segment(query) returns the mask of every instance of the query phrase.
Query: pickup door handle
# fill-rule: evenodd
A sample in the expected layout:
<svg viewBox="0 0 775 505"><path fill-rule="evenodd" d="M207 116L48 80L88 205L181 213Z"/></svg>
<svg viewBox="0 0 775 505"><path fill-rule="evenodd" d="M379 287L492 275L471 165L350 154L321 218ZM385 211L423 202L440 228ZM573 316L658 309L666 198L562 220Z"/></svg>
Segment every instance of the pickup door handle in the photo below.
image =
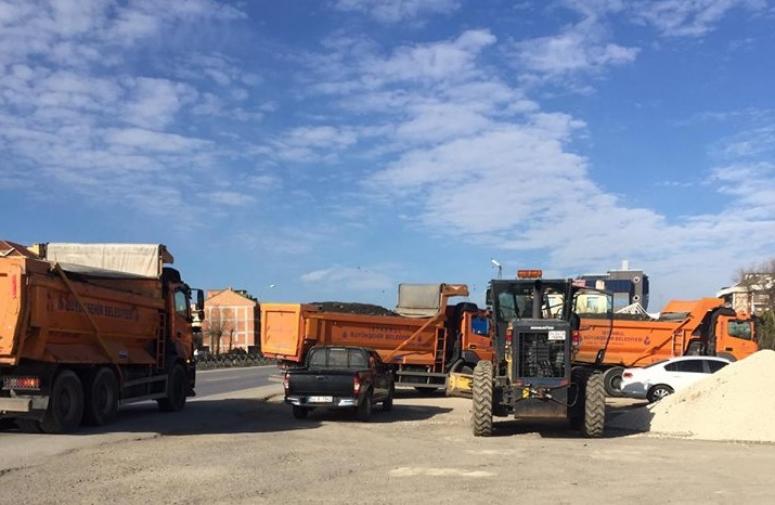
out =
<svg viewBox="0 0 775 505"><path fill-rule="evenodd" d="M734 349L735 348L728 347L724 349L726 350L724 351L733 351Z"/></svg>

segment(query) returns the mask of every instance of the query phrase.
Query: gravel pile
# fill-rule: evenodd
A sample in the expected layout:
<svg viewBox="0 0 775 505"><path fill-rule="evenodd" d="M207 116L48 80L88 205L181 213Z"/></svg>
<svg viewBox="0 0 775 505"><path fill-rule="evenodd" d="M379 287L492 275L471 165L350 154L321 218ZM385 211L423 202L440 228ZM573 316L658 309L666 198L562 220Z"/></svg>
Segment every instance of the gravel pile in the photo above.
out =
<svg viewBox="0 0 775 505"><path fill-rule="evenodd" d="M333 312L364 315L385 316L399 316L395 312L381 306L372 304L348 302L329 301L323 302L313 302L312 305L316 306L321 312Z"/></svg>
<svg viewBox="0 0 775 505"><path fill-rule="evenodd" d="M743 360L731 364L711 376L652 405L624 413L613 420L612 426L670 436L710 440L775 442L775 397L772 393L772 387L775 382L775 351L762 350Z"/></svg>

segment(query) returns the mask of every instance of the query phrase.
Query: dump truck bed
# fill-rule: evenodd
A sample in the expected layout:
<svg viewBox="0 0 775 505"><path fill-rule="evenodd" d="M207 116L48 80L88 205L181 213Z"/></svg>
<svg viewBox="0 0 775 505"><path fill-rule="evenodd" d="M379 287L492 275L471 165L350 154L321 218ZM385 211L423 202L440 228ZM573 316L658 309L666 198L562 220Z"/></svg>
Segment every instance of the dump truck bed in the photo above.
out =
<svg viewBox="0 0 775 505"><path fill-rule="evenodd" d="M158 337L165 303L161 296L161 281L157 279L138 278L113 279L110 289L106 280L93 275L67 273L57 265L46 261L22 257L0 257L0 364L16 365L22 358L41 362L74 363L155 364L157 360L153 343Z"/></svg>
<svg viewBox="0 0 775 505"><path fill-rule="evenodd" d="M431 318L412 318L396 316L374 316L318 311L314 305L263 303L261 307L261 349L265 355L279 360L297 363L303 362L306 351L314 345L336 345L368 348L375 350L386 363L403 364L428 364L434 361L439 325L443 328L443 320ZM422 331L409 341L418 330Z"/></svg>

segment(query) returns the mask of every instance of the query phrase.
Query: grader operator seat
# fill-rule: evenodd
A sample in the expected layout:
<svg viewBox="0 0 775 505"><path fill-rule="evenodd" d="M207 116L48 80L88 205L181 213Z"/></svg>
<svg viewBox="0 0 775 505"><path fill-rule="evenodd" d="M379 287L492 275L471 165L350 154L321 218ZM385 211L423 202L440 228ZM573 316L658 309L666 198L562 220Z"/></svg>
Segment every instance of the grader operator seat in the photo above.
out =
<svg viewBox="0 0 775 505"><path fill-rule="evenodd" d="M440 307L443 284L405 284L399 284L398 304L395 311L402 316L414 318L429 318L435 316L439 311Z"/></svg>

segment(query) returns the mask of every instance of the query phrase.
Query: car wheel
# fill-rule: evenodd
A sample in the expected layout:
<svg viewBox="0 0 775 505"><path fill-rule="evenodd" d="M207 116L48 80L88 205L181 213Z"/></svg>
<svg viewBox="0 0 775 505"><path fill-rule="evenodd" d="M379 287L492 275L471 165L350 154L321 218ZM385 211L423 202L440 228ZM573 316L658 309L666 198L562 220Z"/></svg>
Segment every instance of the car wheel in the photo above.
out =
<svg viewBox="0 0 775 505"><path fill-rule="evenodd" d="M674 393L673 388L667 385L662 384L651 387L647 393L647 398L650 403L653 403L662 399Z"/></svg>
<svg viewBox="0 0 775 505"><path fill-rule="evenodd" d="M382 404L382 410L388 412L386 411L391 411L393 407L394 387L395 386L391 386L390 391L389 389L388 395Z"/></svg>
<svg viewBox="0 0 775 505"><path fill-rule="evenodd" d="M372 396L371 392L368 392L361 401L358 406L356 412L356 416L358 420L362 422L366 422L370 419L372 411Z"/></svg>

